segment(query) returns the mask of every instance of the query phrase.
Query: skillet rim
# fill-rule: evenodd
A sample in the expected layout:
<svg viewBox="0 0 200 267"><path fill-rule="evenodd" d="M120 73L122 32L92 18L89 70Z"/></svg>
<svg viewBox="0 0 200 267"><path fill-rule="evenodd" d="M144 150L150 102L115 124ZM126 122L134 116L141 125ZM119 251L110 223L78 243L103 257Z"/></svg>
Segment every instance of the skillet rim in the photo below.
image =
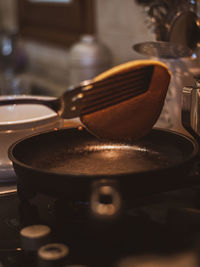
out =
<svg viewBox="0 0 200 267"><path fill-rule="evenodd" d="M49 130L34 134L27 137L22 138L15 142L9 147L8 152L8 156L12 163L17 165L23 168L27 169L31 171L38 172L41 174L48 175L55 175L61 177L71 177L79 179L80 177L83 178L90 178L88 177L101 178L107 176L110 178L123 176L124 177L132 175L134 176L150 174L168 171L168 170L172 170L174 168L179 168L185 164L187 164L196 157L198 153L200 150L200 146L196 140L182 133L177 132L169 129L166 129L155 127L154 126L150 132L162 132L166 134L168 133L168 134L179 137L186 140L188 142L193 146L193 150L191 154L187 158L182 161L175 164L172 164L169 166L156 169L142 171L136 172L123 173L101 174L86 174L64 173L60 173L52 172L47 170L43 170L39 168L35 168L22 162L17 159L16 158L13 154L14 149L24 141L41 135L49 134L58 132L62 132L70 130L78 130L77 126L71 128L64 128L57 130ZM87 133L92 135L91 133L87 131L87 129L83 127L83 131L86 131Z"/></svg>

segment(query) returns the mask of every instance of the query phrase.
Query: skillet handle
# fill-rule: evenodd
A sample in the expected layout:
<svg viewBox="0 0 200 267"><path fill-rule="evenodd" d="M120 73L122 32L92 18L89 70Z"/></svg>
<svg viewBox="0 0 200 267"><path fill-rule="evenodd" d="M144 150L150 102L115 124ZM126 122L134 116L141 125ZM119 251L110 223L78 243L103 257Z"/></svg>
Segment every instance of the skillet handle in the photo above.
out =
<svg viewBox="0 0 200 267"><path fill-rule="evenodd" d="M110 180L105 179L99 180L93 182L91 190L90 205L90 210L94 218L106 220L114 219L120 215L120 214L122 203L120 192L119 193L117 182L114 180L108 179Z"/></svg>

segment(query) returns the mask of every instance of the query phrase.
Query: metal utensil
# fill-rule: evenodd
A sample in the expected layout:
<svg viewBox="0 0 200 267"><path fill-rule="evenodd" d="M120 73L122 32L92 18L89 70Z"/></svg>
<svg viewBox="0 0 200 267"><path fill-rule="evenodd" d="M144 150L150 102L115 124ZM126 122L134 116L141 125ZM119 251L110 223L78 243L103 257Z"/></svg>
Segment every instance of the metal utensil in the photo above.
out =
<svg viewBox="0 0 200 267"><path fill-rule="evenodd" d="M79 86L75 87L71 90L64 93L61 97L50 100L43 99L36 97L31 96L18 99L14 97L10 97L6 100L0 100L0 105L23 104L41 104L47 106L59 114L63 118L72 118L91 113L104 108L121 102L125 100L136 96L142 94L148 90L151 80L154 68L153 64L137 68L124 72L124 70L114 74L112 74L103 80L97 81L90 80L82 82Z"/></svg>
<svg viewBox="0 0 200 267"><path fill-rule="evenodd" d="M184 45L195 51L198 45L200 38L199 15L198 8L198 4L196 0L189 1L181 0L155 0L147 1L143 2L138 0L136 1L143 5L144 10L145 14L145 23L151 32L155 33L155 37L157 41L161 41L172 42L178 44Z"/></svg>

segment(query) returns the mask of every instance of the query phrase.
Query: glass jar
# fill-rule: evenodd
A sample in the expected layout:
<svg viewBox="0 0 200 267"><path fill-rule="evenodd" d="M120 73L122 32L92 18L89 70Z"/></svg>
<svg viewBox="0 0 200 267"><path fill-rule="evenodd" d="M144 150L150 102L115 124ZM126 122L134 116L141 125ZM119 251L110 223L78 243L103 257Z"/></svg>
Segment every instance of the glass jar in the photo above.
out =
<svg viewBox="0 0 200 267"><path fill-rule="evenodd" d="M185 133L184 129L181 122L181 96L183 87L194 84L194 76L200 72L200 64L198 59L196 55L191 50L186 47L174 43L162 42L143 42L145 43L136 44L134 47L135 50L140 53L142 58L157 60L164 63L168 68L171 73L171 79L163 108L159 118L155 126L157 127L171 129L180 132Z"/></svg>

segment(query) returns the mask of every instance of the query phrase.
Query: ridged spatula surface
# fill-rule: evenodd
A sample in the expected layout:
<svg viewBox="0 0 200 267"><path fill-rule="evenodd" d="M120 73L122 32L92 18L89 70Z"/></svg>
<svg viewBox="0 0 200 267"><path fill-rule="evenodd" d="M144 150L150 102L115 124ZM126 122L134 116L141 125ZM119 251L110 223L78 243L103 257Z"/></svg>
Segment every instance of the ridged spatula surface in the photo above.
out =
<svg viewBox="0 0 200 267"><path fill-rule="evenodd" d="M148 133L156 122L162 110L164 103L170 80L170 74L167 67L162 63L158 61L148 60L135 60L115 67L101 74L94 79L95 82L105 80L115 76L117 77L126 77L127 74L132 72L134 74L132 80L131 80L123 86L122 82L126 80L125 78L121 80L116 88L123 97L123 93L125 98L121 97L119 102L114 103L115 95L114 91L110 97L114 104L102 106L102 109L86 114L82 113L80 118L83 123L92 133L101 138L116 140L125 140L129 139L136 140L142 137ZM127 96L137 90L139 91L139 94ZM107 89L109 94L109 86Z"/></svg>

